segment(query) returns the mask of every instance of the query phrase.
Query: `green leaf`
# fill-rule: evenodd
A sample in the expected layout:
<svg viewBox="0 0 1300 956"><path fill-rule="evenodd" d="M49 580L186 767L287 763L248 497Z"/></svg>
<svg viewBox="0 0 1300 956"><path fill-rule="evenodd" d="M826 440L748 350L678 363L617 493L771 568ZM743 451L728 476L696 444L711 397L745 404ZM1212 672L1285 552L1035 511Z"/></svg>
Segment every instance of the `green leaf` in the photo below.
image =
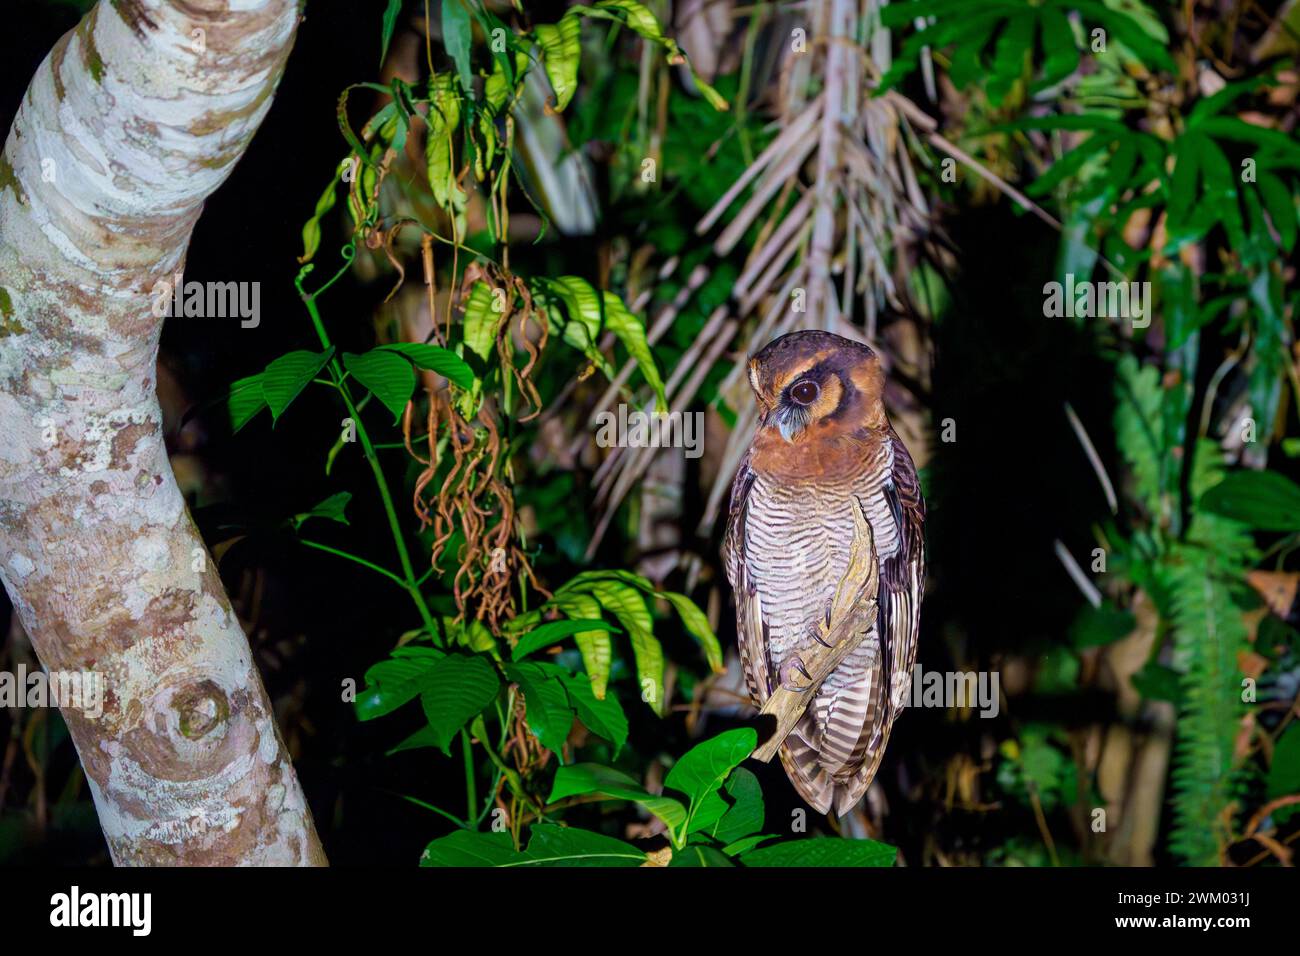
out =
<svg viewBox="0 0 1300 956"><path fill-rule="evenodd" d="M1053 86L1072 74L1078 67L1080 57L1068 17L1062 9L1054 7L1042 7L1039 11L1041 37L1044 50L1043 79L1038 88Z"/></svg>
<svg viewBox="0 0 1300 956"><path fill-rule="evenodd" d="M1199 499L1199 506L1201 510L1236 520L1260 530L1293 532L1300 528L1300 487L1288 478L1274 471L1247 471L1230 472L1216 485L1205 492Z"/></svg>
<svg viewBox="0 0 1300 956"><path fill-rule="evenodd" d="M411 362L398 353L380 348L361 354L343 353L343 364L355 379L371 391L394 415L394 421L400 417L410 399L416 383L415 375Z"/></svg>
<svg viewBox="0 0 1300 956"><path fill-rule="evenodd" d="M1260 171L1257 175L1257 185L1274 228L1278 231L1282 250L1289 253L1295 245L1297 235L1297 217L1295 200L1291 190L1280 178L1266 171Z"/></svg>
<svg viewBox="0 0 1300 956"><path fill-rule="evenodd" d="M1145 699L1152 700L1179 703L1182 697L1179 674L1171 668L1153 661L1148 661L1141 669L1132 675L1131 684Z"/></svg>
<svg viewBox="0 0 1300 956"><path fill-rule="evenodd" d="M1074 648L1082 648L1106 645L1131 634L1136 626L1136 618L1130 612L1122 610L1109 603L1104 603L1099 607L1094 608L1089 604L1078 614L1069 629L1070 643Z"/></svg>
<svg viewBox="0 0 1300 956"><path fill-rule="evenodd" d="M460 122L460 94L449 75L433 75L429 82L430 106L426 117L429 127L426 139L426 158L428 179L436 202L442 208L449 211L464 205L466 196L457 183L454 166L454 133Z"/></svg>
<svg viewBox="0 0 1300 956"><path fill-rule="evenodd" d="M509 833L482 833L465 830L457 830L428 844L420 859L420 865L430 867L495 867L518 864L526 858L514 848Z"/></svg>
<svg viewBox="0 0 1300 956"><path fill-rule="evenodd" d="M700 608L686 595L674 592L660 592L663 597L676 609L686 630L695 638L704 651L710 668L716 673L724 673L723 656L719 641L709 625L708 618Z"/></svg>
<svg viewBox="0 0 1300 956"><path fill-rule="evenodd" d="M738 858L746 867L808 867L812 868L841 867L892 867L896 858L897 848L872 840L825 837L786 841L749 851Z"/></svg>
<svg viewBox="0 0 1300 956"><path fill-rule="evenodd" d="M668 410L664 385L647 341L645 326L642 321L628 310L620 297L610 292L604 292L603 297L605 325L624 345L655 392L657 410L664 413Z"/></svg>
<svg viewBox="0 0 1300 956"><path fill-rule="evenodd" d="M512 660L518 661L540 648L547 647L569 636L586 631L618 631L615 627L607 622L597 619L569 619L544 623L522 637L512 651Z"/></svg>
<svg viewBox="0 0 1300 956"><path fill-rule="evenodd" d="M402 5L402 0L388 0L382 23L382 35L380 67L383 63L387 56L388 49Z"/></svg>
<svg viewBox="0 0 1300 956"><path fill-rule="evenodd" d="M592 692L597 699L604 699L612 666L612 643L609 630L585 630L575 633L574 637L583 659L583 664L589 678ZM566 593L557 593L552 603L571 619L599 620L601 613L600 603L589 594Z"/></svg>
<svg viewBox="0 0 1300 956"><path fill-rule="evenodd" d="M494 306L497 299L487 283L480 280L475 282L471 289L464 311L464 341L466 348L485 361L489 360L495 348L497 334L505 314Z"/></svg>
<svg viewBox="0 0 1300 956"><path fill-rule="evenodd" d="M580 57L580 20L576 15L567 14L555 25L539 24L534 31L543 52L543 64L556 98L554 110L559 113L567 106L576 90Z"/></svg>
<svg viewBox="0 0 1300 956"><path fill-rule="evenodd" d="M698 845L690 845L679 850L675 850L669 863L669 867L734 867L735 863L721 851L713 847Z"/></svg>
<svg viewBox="0 0 1300 956"><path fill-rule="evenodd" d="M537 866L618 866L631 867L643 865L647 859L644 852L622 841L593 832L548 824L535 824L531 829L532 836L523 861L516 865Z"/></svg>
<svg viewBox="0 0 1300 956"><path fill-rule="evenodd" d="M497 671L485 656L454 654L437 661L422 686L421 699L425 714L434 733L435 744L445 755L449 753L448 744L460 729L494 699L500 687Z"/></svg>
<svg viewBox="0 0 1300 956"><path fill-rule="evenodd" d="M366 686L353 703L358 720L365 721L388 714L418 696L439 658L434 656L410 659L389 659L378 662L366 672Z"/></svg>
<svg viewBox="0 0 1300 956"><path fill-rule="evenodd" d="M314 214L304 225L302 229L302 237L305 251L298 261L301 264L309 262L318 250L321 238L321 219L332 210L336 202L336 192L337 180L332 178L329 184L316 203Z"/></svg>
<svg viewBox="0 0 1300 956"><path fill-rule="evenodd" d="M704 830L708 835L724 846L730 845L761 830L765 820L765 806L759 781L753 773L742 767L736 767L727 779L724 789L731 801L730 806L722 817Z"/></svg>
<svg viewBox="0 0 1300 956"><path fill-rule="evenodd" d="M661 40L663 36L658 20L650 10L636 0L602 0L594 5L596 10L619 10L625 14L627 25L642 37L653 40Z"/></svg>
<svg viewBox="0 0 1300 956"><path fill-rule="evenodd" d="M296 530L302 523L313 517L324 518L348 525L345 510L352 497L351 493L344 491L330 496L308 511L297 514L291 519Z"/></svg>
<svg viewBox="0 0 1300 956"><path fill-rule="evenodd" d="M526 851L521 852L514 849L508 833L482 833L460 830L431 842L422 854L420 865L434 867L624 866L639 866L647 862L645 853L622 841L589 831L541 823L533 825L531 839Z"/></svg>
<svg viewBox="0 0 1300 956"><path fill-rule="evenodd" d="M470 57L472 30L470 13L462 0L442 0L441 9L441 20L443 41L448 54L456 65L462 90L468 94L472 92L473 84L473 76Z"/></svg>
<svg viewBox="0 0 1300 956"><path fill-rule="evenodd" d="M629 800L643 806L666 824L673 833L678 833L687 820L687 808L672 798L650 794L633 778L614 769L591 762L559 767L547 803L552 803L570 796L592 794L600 794L613 799Z"/></svg>
<svg viewBox="0 0 1300 956"><path fill-rule="evenodd" d="M426 724L424 726L385 752L385 756L391 756L400 752L411 750L439 746L436 733L430 725Z"/></svg>
<svg viewBox="0 0 1300 956"><path fill-rule="evenodd" d="M526 717L530 731L548 749L560 755L573 723L574 712L569 703L568 695L563 684L551 676L542 665L530 662L507 664L504 669L508 678L518 684L524 696L526 707Z"/></svg>
<svg viewBox="0 0 1300 956"><path fill-rule="evenodd" d="M752 753L757 744L757 732L752 728L745 727L727 731L697 745L683 755L672 767L665 779L664 786L686 794L690 799L690 815L693 821L700 813L701 805L711 796L715 796L730 772Z"/></svg>
<svg viewBox="0 0 1300 956"><path fill-rule="evenodd" d="M1274 749L1268 774L1266 795L1268 800L1294 794L1300 794L1300 725L1293 725L1290 729L1283 733ZM1300 805L1292 804L1273 811L1274 822L1279 826L1286 824L1293 816L1300 813Z"/></svg>
<svg viewBox="0 0 1300 956"><path fill-rule="evenodd" d="M664 689L664 658L661 643L654 637L652 618L642 596L632 587L613 581L596 581L582 586L598 600L604 609L616 617L628 633L631 640L638 678L642 687L642 697L660 716L667 710Z"/></svg>
<svg viewBox="0 0 1300 956"><path fill-rule="evenodd" d="M469 366L457 355L448 349L424 343L409 343L403 342L379 346L378 350L395 352L404 356L418 367L438 373L462 389L469 390L474 386L475 377Z"/></svg>
<svg viewBox="0 0 1300 956"><path fill-rule="evenodd" d="M236 433L241 429L267 405L262 385L263 373L243 378L233 383L228 400L228 408L231 420L232 433Z"/></svg>
<svg viewBox="0 0 1300 956"><path fill-rule="evenodd" d="M261 377L263 396L271 410L274 424L290 404L323 368L333 353L333 347L320 353L302 350L293 351L277 358L267 365Z"/></svg>
<svg viewBox="0 0 1300 956"><path fill-rule="evenodd" d="M588 678L582 675L571 675L566 673L558 677L568 693L570 702L574 706L580 720L588 729L609 741L613 746L613 756L617 757L626 742L628 734L627 718L617 698L611 695L599 700L594 695L592 685Z"/></svg>

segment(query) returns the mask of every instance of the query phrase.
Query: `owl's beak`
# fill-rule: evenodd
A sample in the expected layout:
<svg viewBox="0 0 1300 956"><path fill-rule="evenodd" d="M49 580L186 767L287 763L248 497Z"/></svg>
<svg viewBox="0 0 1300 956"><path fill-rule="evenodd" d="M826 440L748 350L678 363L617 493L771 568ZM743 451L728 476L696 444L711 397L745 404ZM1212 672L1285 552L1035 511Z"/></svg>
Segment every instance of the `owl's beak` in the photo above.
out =
<svg viewBox="0 0 1300 956"><path fill-rule="evenodd" d="M808 423L808 414L804 408L786 406L778 408L775 413L778 429L785 440L791 443L804 431Z"/></svg>

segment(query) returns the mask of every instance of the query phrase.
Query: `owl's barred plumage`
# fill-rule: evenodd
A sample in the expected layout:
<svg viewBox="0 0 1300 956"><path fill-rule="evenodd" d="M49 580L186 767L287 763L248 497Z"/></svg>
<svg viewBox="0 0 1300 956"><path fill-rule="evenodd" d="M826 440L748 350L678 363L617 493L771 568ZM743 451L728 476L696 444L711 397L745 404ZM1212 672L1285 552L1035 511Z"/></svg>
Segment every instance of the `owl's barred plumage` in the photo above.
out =
<svg viewBox="0 0 1300 956"><path fill-rule="evenodd" d="M861 799L879 766L893 721L905 703L915 657L925 568L923 533L924 504L911 457L889 423L883 408L884 373L877 355L866 346L827 332L794 332L774 340L750 360L750 378L760 406L760 425L734 480L723 559L736 598L739 647L750 697L760 707L800 655L826 634L832 597L848 566L854 528L853 508L861 508L871 527L880 570L877 621L863 641L830 673L781 749L782 764L799 794L820 812L846 813Z"/></svg>

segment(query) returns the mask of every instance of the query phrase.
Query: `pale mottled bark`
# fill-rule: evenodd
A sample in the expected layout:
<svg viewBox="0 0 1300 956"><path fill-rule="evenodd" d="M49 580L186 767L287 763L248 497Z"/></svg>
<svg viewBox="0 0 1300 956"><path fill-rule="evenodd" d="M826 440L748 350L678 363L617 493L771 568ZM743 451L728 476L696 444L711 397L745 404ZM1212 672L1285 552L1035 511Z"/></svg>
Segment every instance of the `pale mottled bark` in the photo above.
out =
<svg viewBox="0 0 1300 956"><path fill-rule="evenodd" d="M229 174L264 116L292 43L298 16L297 0L102 0L77 29L61 39L36 73L10 133L0 170L0 575L45 667L102 673L108 693L99 719L65 708L114 860L120 864L319 864L325 861L307 807L237 618L184 504L165 453L153 373L161 321L151 312L153 284L178 270L203 202ZM214 334L244 334L237 321L213 322Z"/></svg>

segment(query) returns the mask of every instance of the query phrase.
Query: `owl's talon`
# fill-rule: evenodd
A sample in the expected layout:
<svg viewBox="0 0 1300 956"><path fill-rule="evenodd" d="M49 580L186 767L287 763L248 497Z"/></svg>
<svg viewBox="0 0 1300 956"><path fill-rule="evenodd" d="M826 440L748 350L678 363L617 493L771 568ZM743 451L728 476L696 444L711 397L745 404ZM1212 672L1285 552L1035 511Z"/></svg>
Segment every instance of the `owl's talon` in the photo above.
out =
<svg viewBox="0 0 1300 956"><path fill-rule="evenodd" d="M813 679L800 658L796 656L782 664L779 672L780 680L780 686L786 690L798 693L802 693L808 690ZM804 676L810 683L801 687L793 684L790 673L793 669Z"/></svg>

